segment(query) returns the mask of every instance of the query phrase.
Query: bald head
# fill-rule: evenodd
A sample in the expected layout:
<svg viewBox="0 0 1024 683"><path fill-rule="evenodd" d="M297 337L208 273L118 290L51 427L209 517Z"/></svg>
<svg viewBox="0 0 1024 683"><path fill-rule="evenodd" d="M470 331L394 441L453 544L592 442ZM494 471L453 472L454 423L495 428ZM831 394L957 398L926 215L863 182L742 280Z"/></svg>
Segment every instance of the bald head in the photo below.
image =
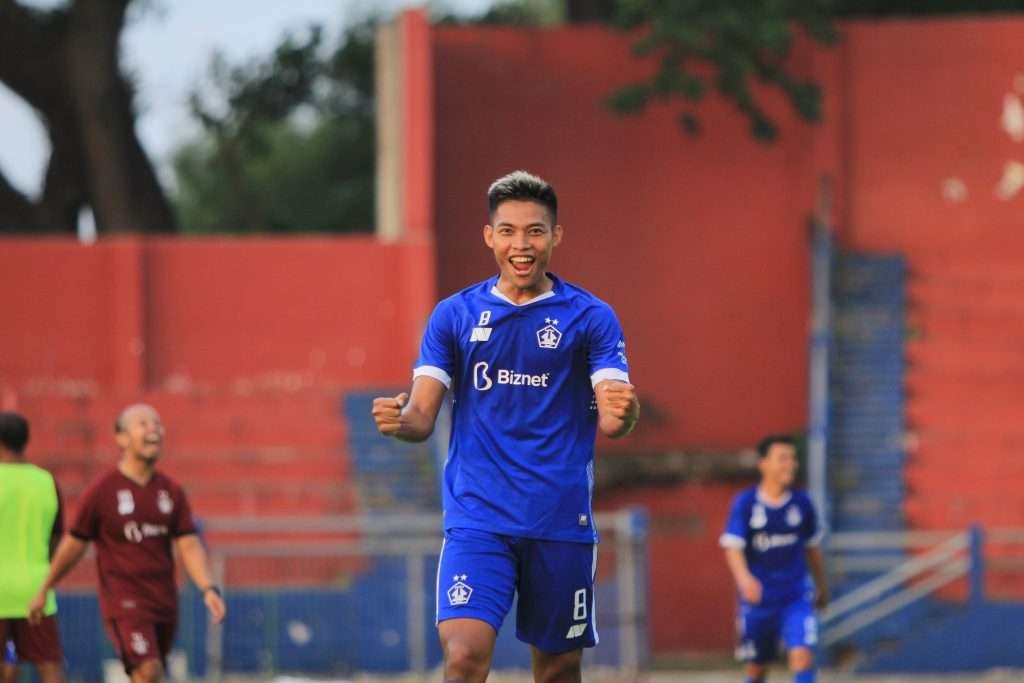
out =
<svg viewBox="0 0 1024 683"><path fill-rule="evenodd" d="M120 433L126 431L130 422L141 417L149 417L154 419L159 422L159 415L153 407L147 404L141 403L136 403L126 407L120 412L115 421L115 433Z"/></svg>
<svg viewBox="0 0 1024 683"><path fill-rule="evenodd" d="M156 462L160 455L163 441L164 431L159 415L153 407L147 404L138 403L125 407L118 416L115 422L115 438L125 457L137 458L150 463Z"/></svg>

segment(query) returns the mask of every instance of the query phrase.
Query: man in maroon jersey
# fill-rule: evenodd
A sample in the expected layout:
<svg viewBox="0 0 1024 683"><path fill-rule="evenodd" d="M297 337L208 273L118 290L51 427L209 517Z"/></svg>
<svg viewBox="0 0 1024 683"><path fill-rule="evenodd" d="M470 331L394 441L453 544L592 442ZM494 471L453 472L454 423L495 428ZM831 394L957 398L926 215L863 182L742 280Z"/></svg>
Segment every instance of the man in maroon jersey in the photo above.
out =
<svg viewBox="0 0 1024 683"><path fill-rule="evenodd" d="M172 540L187 572L201 592L214 623L223 620L226 606L211 578L206 554L199 540L185 493L177 483L155 469L165 434L158 413L149 405L135 404L124 409L115 423L116 442L123 454L117 468L100 477L84 494L74 523L58 547L45 582L30 606L30 619L41 618L44 595L82 558L90 541L96 543L101 609L109 635L134 683L150 683L162 680L166 657L173 642L177 619L177 595Z"/></svg>

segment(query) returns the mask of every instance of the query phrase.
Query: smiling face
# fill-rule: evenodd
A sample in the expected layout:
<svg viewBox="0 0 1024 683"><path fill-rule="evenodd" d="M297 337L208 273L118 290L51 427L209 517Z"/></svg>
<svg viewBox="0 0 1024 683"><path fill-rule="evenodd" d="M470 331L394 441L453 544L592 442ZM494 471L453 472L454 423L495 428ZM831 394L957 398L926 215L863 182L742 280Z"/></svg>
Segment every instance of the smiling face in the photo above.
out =
<svg viewBox="0 0 1024 683"><path fill-rule="evenodd" d="M138 459L150 464L154 463L160 457L164 435L164 430L158 413L150 406L142 404L127 407L122 413L118 421L119 428L115 438L124 455L128 457Z"/></svg>
<svg viewBox="0 0 1024 683"><path fill-rule="evenodd" d="M798 464L796 450L793 445L785 443L774 443L769 448L766 454L758 462L763 482L777 486L784 489L792 486L795 480Z"/></svg>
<svg viewBox="0 0 1024 683"><path fill-rule="evenodd" d="M562 226L553 224L550 212L540 203L529 200L505 200L496 207L491 217L491 223L483 228L484 241L494 254L500 273L498 288L513 300L526 300L550 290L551 282L545 273L555 247L561 242Z"/></svg>

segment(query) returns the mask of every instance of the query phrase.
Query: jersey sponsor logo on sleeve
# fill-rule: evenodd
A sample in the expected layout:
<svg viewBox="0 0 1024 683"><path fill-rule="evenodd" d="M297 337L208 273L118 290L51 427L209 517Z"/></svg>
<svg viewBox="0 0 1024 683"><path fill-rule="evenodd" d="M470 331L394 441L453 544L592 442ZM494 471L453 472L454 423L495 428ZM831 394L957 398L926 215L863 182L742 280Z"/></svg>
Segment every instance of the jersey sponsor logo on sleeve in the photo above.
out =
<svg viewBox="0 0 1024 683"><path fill-rule="evenodd" d="M119 515L125 515L132 514L135 509L134 499L130 490L118 490L116 494L117 498L117 507Z"/></svg>
<svg viewBox="0 0 1024 683"><path fill-rule="evenodd" d="M546 325L537 331L538 346L543 349L557 349L562 338L562 332L555 327L560 323L557 319L549 318L545 318Z"/></svg>
<svg viewBox="0 0 1024 683"><path fill-rule="evenodd" d="M624 340L620 340L617 344L618 349L617 354L621 361L623 365L628 365L628 361L625 352L625 344Z"/></svg>
<svg viewBox="0 0 1024 683"><path fill-rule="evenodd" d="M463 574L453 576L453 585L448 589L447 594L450 606L458 606L468 604L470 600L473 590L466 582L467 578L467 574Z"/></svg>
<svg viewBox="0 0 1024 683"><path fill-rule="evenodd" d="M550 373L535 374L523 373L508 369L498 369L493 380L490 374L490 364L486 361L480 361L474 365L473 372L474 387L480 391L489 391L495 383L499 385L521 386L549 388Z"/></svg>

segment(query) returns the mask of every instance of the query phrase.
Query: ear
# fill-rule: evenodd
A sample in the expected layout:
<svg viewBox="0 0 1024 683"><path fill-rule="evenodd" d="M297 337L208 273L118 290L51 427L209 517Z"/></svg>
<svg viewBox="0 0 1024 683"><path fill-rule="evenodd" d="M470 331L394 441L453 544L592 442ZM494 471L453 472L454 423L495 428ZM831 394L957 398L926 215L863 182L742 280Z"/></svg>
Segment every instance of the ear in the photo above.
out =
<svg viewBox="0 0 1024 683"><path fill-rule="evenodd" d="M126 432L122 431L115 434L115 441L122 451L123 450L127 449L129 445L129 438Z"/></svg>
<svg viewBox="0 0 1024 683"><path fill-rule="evenodd" d="M490 224L486 224L483 228L483 238L485 243L488 248L494 248L494 240L493 235L494 229Z"/></svg>
<svg viewBox="0 0 1024 683"><path fill-rule="evenodd" d="M563 234L563 227L559 224L557 224L553 227L552 232L553 237L552 244L554 246L558 246L562 240Z"/></svg>

